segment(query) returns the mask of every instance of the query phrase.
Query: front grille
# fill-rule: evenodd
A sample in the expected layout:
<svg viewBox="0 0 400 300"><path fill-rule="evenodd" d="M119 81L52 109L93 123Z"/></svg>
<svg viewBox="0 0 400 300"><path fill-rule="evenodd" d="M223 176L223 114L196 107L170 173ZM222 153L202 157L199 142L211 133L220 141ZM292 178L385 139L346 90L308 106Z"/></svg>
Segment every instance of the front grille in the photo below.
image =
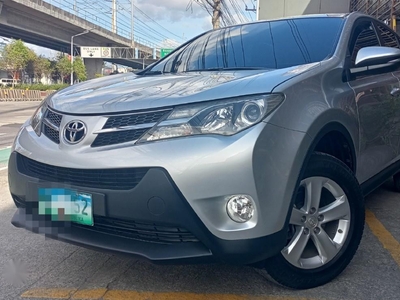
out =
<svg viewBox="0 0 400 300"><path fill-rule="evenodd" d="M60 143L59 131L55 130L49 126L45 124L43 124L44 134L46 136L55 143L58 144Z"/></svg>
<svg viewBox="0 0 400 300"><path fill-rule="evenodd" d="M98 134L91 146L94 147L98 147L119 144L134 141L138 139L149 130L165 116L171 111L170 109L165 110L137 113L129 115L122 115L109 117L102 129ZM130 126L134 128L125 128Z"/></svg>
<svg viewBox="0 0 400 300"><path fill-rule="evenodd" d="M126 190L134 188L141 180L145 175L149 169L147 168L131 168L109 169L77 169L60 167L44 164L30 159L22 155L18 154L17 158L18 170L25 175L52 182L59 182L79 186L90 188L108 189L117 190Z"/></svg>
<svg viewBox="0 0 400 300"><path fill-rule="evenodd" d="M98 135L95 140L92 144L91 146L93 147L97 147L109 145L118 144L126 142L134 141L140 138L145 132L149 130L149 128L145 128L143 129L131 130L102 133L98 134Z"/></svg>
<svg viewBox="0 0 400 300"><path fill-rule="evenodd" d="M59 128L62 120L62 115L61 115L49 110L48 109L45 118L47 119L53 124Z"/></svg>
<svg viewBox="0 0 400 300"><path fill-rule="evenodd" d="M165 110L161 111L151 112L146 113L142 113L129 115L119 116L114 116L109 118L103 128L103 129L116 128L126 126L131 126L145 124L158 122L165 114L171 111L169 110Z"/></svg>
<svg viewBox="0 0 400 300"><path fill-rule="evenodd" d="M43 134L55 143L58 144L60 143L59 131L61 130L59 128L61 124L62 119L62 115L59 114L52 111L48 109L45 114L45 120L49 123L50 123L55 126L52 127L44 122L43 123Z"/></svg>
<svg viewBox="0 0 400 300"><path fill-rule="evenodd" d="M80 227L104 233L112 234L118 236L149 242L166 244L190 242L200 242L192 233L185 229L180 227L169 225L163 225L152 223L140 222L127 220L123 220L105 217L94 216L94 226L91 227L74 223L73 226Z"/></svg>

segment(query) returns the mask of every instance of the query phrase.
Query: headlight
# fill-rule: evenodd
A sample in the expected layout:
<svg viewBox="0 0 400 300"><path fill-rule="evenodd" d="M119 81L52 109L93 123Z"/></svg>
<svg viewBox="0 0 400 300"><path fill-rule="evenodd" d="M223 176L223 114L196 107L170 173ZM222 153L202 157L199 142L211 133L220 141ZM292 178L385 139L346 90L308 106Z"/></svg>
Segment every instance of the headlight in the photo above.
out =
<svg viewBox="0 0 400 300"><path fill-rule="evenodd" d="M47 105L44 101L37 109L33 115L30 121L30 124L34 130L37 135L40 136L41 134L41 128L42 120L46 111L47 107Z"/></svg>
<svg viewBox="0 0 400 300"><path fill-rule="evenodd" d="M249 96L190 105L185 105L175 108L168 117L159 123L144 135L138 142L138 143L185 136L205 134L233 135L250 127L260 122L280 104L284 99L283 94L270 94L266 95Z"/></svg>

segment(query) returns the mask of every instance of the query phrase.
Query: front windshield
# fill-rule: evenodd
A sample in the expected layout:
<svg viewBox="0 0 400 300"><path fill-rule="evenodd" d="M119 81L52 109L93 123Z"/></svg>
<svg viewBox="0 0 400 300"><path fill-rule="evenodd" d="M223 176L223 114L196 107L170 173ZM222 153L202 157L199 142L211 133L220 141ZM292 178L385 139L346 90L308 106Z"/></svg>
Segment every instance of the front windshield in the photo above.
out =
<svg viewBox="0 0 400 300"><path fill-rule="evenodd" d="M303 18L239 25L209 32L199 37L187 45L171 54L165 59L147 71L156 73L183 72L230 69L277 69L321 61L330 57L334 52L344 22L344 18L334 17L319 17L317 18Z"/></svg>

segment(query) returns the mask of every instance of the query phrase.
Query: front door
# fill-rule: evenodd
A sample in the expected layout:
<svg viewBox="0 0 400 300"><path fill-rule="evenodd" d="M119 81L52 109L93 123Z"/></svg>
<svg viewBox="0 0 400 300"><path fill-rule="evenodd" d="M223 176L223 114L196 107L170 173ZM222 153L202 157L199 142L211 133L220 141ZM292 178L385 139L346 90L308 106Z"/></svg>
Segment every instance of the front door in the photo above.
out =
<svg viewBox="0 0 400 300"><path fill-rule="evenodd" d="M395 121L396 111L393 110L393 104L396 100L396 97L391 95L400 88L399 79L392 72L393 70L389 68L381 68L370 71L365 68L355 68L355 59L358 52L361 48L372 46L381 46L381 41L377 34L377 29L370 20L361 22L355 26L349 46L351 79L349 83L355 93L355 97L359 116L360 132L360 140L359 155L357 173L358 179L362 183L381 171L392 163L398 155L398 151L399 145L394 144L392 128Z"/></svg>

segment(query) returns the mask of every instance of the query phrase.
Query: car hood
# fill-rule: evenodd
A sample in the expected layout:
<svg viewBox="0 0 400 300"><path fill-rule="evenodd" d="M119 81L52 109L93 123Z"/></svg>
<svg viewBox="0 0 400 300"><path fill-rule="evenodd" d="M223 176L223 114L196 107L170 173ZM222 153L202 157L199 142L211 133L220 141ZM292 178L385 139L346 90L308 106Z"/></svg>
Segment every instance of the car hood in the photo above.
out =
<svg viewBox="0 0 400 300"><path fill-rule="evenodd" d="M113 113L154 108L167 107L184 104L233 97L250 94L269 93L279 84L316 66L317 63L277 70L253 70L214 72L196 72L140 76L133 73L115 75L92 80L66 88L50 96L47 101L51 108L61 112L73 114L92 114Z"/></svg>

